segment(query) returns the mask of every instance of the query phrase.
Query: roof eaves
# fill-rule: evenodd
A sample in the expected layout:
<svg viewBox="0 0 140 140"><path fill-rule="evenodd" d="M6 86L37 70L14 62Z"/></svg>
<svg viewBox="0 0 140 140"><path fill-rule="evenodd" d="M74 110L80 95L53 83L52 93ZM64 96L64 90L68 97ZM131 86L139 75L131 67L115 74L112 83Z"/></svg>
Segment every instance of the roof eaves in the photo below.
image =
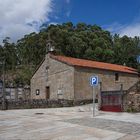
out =
<svg viewBox="0 0 140 140"><path fill-rule="evenodd" d="M126 70L121 69L123 70L115 70L107 68L102 68L91 66L93 67L81 65L71 63L66 60L64 60L60 58L59 57L54 55L50 55L50 57L56 60L69 65L71 66L75 66L89 68L93 69L93 68L95 69L99 69L113 71L126 73L139 75L137 74L139 74L136 69L128 67L123 68ZM121 67L123 66L121 65L120 65ZM114 65L116 65L115 63Z"/></svg>
<svg viewBox="0 0 140 140"><path fill-rule="evenodd" d="M135 72L128 72L121 70L123 71L119 70L114 70L102 68L92 67L85 66L73 65L75 67L87 68L92 69L104 70L109 71L119 72L124 73L132 74L139 75L139 73L134 71Z"/></svg>
<svg viewBox="0 0 140 140"><path fill-rule="evenodd" d="M58 58L53 55L50 55L51 58L55 60L59 61L65 64L72 66L75 66L73 64L66 61L62 60Z"/></svg>

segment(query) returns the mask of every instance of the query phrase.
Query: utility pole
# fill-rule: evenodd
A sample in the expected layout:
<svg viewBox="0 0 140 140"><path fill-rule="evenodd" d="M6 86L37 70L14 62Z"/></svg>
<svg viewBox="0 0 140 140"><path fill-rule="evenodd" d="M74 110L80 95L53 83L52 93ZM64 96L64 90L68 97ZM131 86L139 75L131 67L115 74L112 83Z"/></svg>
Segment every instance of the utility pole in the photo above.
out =
<svg viewBox="0 0 140 140"><path fill-rule="evenodd" d="M2 67L2 71L3 75L2 82L3 80L2 91L2 109L5 110L6 109L5 98L5 57L2 64L3 69Z"/></svg>

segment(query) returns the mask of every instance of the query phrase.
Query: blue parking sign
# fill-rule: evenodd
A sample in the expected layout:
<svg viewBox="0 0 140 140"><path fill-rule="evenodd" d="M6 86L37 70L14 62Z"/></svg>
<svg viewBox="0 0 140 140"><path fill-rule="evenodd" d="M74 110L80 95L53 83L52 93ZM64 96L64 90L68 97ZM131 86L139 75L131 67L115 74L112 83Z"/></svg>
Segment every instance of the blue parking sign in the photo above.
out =
<svg viewBox="0 0 140 140"><path fill-rule="evenodd" d="M90 79L90 85L93 86L97 86L98 84L98 80L99 82L98 77L99 76L92 76Z"/></svg>

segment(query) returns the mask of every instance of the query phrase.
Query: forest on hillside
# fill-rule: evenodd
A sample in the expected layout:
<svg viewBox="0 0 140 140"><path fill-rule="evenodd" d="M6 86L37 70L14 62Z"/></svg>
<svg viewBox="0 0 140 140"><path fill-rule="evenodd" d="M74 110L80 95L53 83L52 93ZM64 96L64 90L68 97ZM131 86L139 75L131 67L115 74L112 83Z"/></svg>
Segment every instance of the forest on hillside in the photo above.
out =
<svg viewBox="0 0 140 140"><path fill-rule="evenodd" d="M0 46L0 61L4 61L1 59L5 59L6 80L7 84L10 83L18 84L20 83L25 84L29 84L32 74L35 69L43 59L48 49L46 44L48 39L51 38L52 44L55 48L57 54L79 58L83 59L87 59L105 62L117 64L126 65L140 70L139 58L140 54L140 37L134 37L134 38L126 36L121 37L117 34L113 35L108 31L104 30L100 27L96 25L88 25L84 23L79 23L75 25L70 22L62 24L58 25L42 26L39 33L33 33L26 35L15 43L10 43L10 37L6 37L3 41L3 45ZM0 74L2 77L2 65L0 65Z"/></svg>

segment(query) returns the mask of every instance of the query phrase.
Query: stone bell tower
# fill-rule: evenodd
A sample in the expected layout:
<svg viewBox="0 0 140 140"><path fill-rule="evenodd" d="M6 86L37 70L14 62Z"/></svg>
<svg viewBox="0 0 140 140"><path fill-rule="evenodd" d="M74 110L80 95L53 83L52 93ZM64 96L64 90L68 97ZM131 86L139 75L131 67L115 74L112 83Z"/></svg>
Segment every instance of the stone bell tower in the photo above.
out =
<svg viewBox="0 0 140 140"><path fill-rule="evenodd" d="M54 47L52 44L53 44L53 41L51 40L50 33L48 33L48 38L46 42L46 51L47 55L49 53L54 53L55 52Z"/></svg>

